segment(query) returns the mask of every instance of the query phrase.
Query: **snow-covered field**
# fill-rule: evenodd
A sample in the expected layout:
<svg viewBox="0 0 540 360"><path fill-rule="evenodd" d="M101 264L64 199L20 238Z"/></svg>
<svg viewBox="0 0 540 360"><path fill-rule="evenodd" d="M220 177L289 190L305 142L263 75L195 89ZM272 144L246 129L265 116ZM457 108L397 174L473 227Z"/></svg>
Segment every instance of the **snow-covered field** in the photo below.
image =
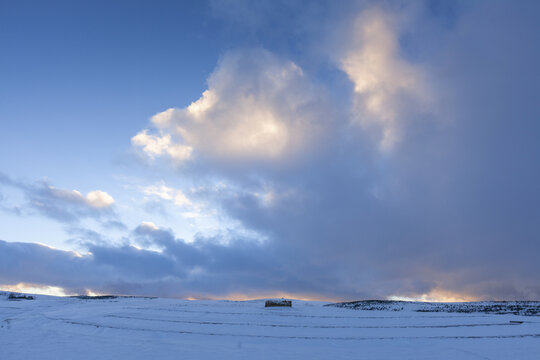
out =
<svg viewBox="0 0 540 360"><path fill-rule="evenodd" d="M8 300L8 293L0 293L0 359L272 359L540 359L540 316L485 313L491 308L488 303L467 305L466 312L460 312L461 307L448 308L417 303L376 303L351 306L356 309L327 306L321 302L293 301L293 308L264 308L264 300L238 302L234 301L190 301L167 299L136 298L88 299L37 296L32 300Z"/></svg>

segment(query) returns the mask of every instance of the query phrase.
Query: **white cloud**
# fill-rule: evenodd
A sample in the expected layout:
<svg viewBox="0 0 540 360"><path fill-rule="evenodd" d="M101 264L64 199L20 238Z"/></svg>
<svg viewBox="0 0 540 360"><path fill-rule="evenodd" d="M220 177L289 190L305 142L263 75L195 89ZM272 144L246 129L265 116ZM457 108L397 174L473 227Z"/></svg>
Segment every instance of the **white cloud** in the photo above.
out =
<svg viewBox="0 0 540 360"><path fill-rule="evenodd" d="M100 190L94 190L96 191L89 192L86 197L86 199L87 203L94 207L102 208L103 207L108 207L114 204L114 200L112 196L105 192Z"/></svg>
<svg viewBox="0 0 540 360"><path fill-rule="evenodd" d="M131 139L132 144L136 146L142 147L144 152L151 158L165 154L169 155L175 162L181 163L190 158L192 151L192 147L172 143L170 134L168 134L161 136L149 135L147 130L143 130ZM166 121L167 115L172 109L168 110L153 117L157 118L156 122Z"/></svg>
<svg viewBox="0 0 540 360"><path fill-rule="evenodd" d="M188 212L184 212L181 214L184 218L189 219L196 219L201 217L201 213L196 211L190 211Z"/></svg>
<svg viewBox="0 0 540 360"><path fill-rule="evenodd" d="M159 228L152 222L142 222L140 225L141 228L153 231L159 230Z"/></svg>
<svg viewBox="0 0 540 360"><path fill-rule="evenodd" d="M216 159L259 160L264 159L278 159L295 155L310 147L323 132L323 127L329 123L321 90L312 84L296 64L279 58L265 50L252 50L228 53L208 80L209 87L198 100L183 109L169 109L152 117L152 124L159 130L159 135L149 135L147 130L143 130L132 139L133 145L141 147L151 157L167 154L179 160L186 160L190 158L192 150L209 157Z"/></svg>
<svg viewBox="0 0 540 360"><path fill-rule="evenodd" d="M143 150L151 157L163 154L167 149L171 142L170 135L168 135L161 137L152 135L148 135L147 130L143 130L135 136L131 140L134 145L143 147Z"/></svg>
<svg viewBox="0 0 540 360"><path fill-rule="evenodd" d="M187 107L187 112L196 119L201 117L209 110L215 105L218 99L216 93L209 90L203 91L202 97L198 100L194 102ZM161 114L158 114L152 119L154 123L157 123L157 117Z"/></svg>
<svg viewBox="0 0 540 360"><path fill-rule="evenodd" d="M52 195L59 199L62 199L67 201L83 203L88 205L94 208L104 208L112 206L114 204L114 200L112 196L105 192L100 190L95 190L88 193L85 198L79 191L75 190L68 191L70 190L59 189L49 185L48 189Z"/></svg>
<svg viewBox="0 0 540 360"><path fill-rule="evenodd" d="M180 206L188 206L193 204L185 195L181 190L172 188L167 186L163 184L158 185L154 185L148 186L142 188L142 192L147 195L156 196L162 199L172 201L175 205Z"/></svg>
<svg viewBox="0 0 540 360"><path fill-rule="evenodd" d="M290 200L298 196L297 192L294 188L284 189L278 189L266 184L261 190L252 192L251 195L255 197L259 202L262 207L270 209L276 207L284 201Z"/></svg>
<svg viewBox="0 0 540 360"><path fill-rule="evenodd" d="M398 37L391 17L379 10L374 9L363 12L354 22L351 46L344 52L339 60L340 67L348 76L354 85L355 99L355 120L368 129L374 125L380 130L380 147L384 150L391 149L399 139L402 126L399 119L403 117L403 99L414 100L418 103L426 102L427 94L423 70L401 58L400 59Z"/></svg>

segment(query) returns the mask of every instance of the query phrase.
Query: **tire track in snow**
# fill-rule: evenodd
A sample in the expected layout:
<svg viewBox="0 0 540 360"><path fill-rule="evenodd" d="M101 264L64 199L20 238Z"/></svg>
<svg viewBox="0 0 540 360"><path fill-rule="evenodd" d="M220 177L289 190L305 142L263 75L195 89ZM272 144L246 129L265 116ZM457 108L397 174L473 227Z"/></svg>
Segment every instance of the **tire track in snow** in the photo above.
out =
<svg viewBox="0 0 540 360"><path fill-rule="evenodd" d="M280 339L284 340L288 339L301 340L338 340L349 341L382 340L405 340L428 339L432 340L441 339L500 339L523 338L540 338L540 334L499 335L469 336L403 336L381 337L342 337L320 336L292 336L270 335L240 334L233 334L180 330L151 329L143 328L136 328L108 325L96 323L76 321L66 319L46 317L50 320L64 322L68 324L91 327L133 331L169 333L179 334L213 336L230 337L255 338Z"/></svg>
<svg viewBox="0 0 540 360"><path fill-rule="evenodd" d="M469 327L496 326L513 326L520 325L522 324L509 322L501 323L469 324L430 325L402 325L372 326L332 325L305 325L283 324L264 324L244 322L224 322L204 321L160 319L117 315L113 314L109 314L104 316L114 318L161 322L181 323L205 325L221 325L244 326L274 327L293 328L307 328L336 329L371 329L414 328L446 328Z"/></svg>
<svg viewBox="0 0 540 360"><path fill-rule="evenodd" d="M270 313L253 313L231 312L210 311L194 310L182 310L166 308L156 308L134 307L123 307L123 309L136 310L149 310L153 311L155 310L173 312L198 313L205 314L237 315L270 316L292 317L311 318L347 319L387 319L408 318L412 318L419 319L417 318L427 319L440 318L444 319L449 318L462 318L485 317L489 317L489 315L480 315L438 316L365 316L345 316L323 315L312 315L292 314L276 313L278 312Z"/></svg>

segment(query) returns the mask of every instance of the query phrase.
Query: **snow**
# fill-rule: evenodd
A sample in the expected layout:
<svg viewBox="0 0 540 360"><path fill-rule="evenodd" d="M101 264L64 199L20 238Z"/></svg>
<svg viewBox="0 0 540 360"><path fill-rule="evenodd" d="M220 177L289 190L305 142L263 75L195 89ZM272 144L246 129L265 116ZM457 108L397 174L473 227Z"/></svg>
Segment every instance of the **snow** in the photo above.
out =
<svg viewBox="0 0 540 360"><path fill-rule="evenodd" d="M399 302L371 310L327 306L322 302L293 300L293 307L264 307L265 300L243 301L197 301L151 298L128 298L86 299L35 295L35 300L8 300L8 293L0 293L0 359L192 359L478 359L540 359L540 316L531 316L477 312L416 311L427 308L425 304Z"/></svg>

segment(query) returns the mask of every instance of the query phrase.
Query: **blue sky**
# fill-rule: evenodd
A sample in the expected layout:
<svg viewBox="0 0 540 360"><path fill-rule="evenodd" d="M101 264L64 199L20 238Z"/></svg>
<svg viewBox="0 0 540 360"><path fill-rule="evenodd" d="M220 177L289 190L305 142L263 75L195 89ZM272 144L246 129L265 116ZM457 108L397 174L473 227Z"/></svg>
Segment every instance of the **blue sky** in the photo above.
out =
<svg viewBox="0 0 540 360"><path fill-rule="evenodd" d="M187 105L204 90L206 78L215 65L221 50L213 35L220 27L203 25L210 13L208 4L195 2L186 6L180 7L165 3L161 6L132 2L75 3L67 2L5 2L2 7L2 55L1 115L3 128L1 142L2 152L17 155L2 157L2 169L6 173L32 181L48 179L59 187L89 192L96 187L119 191L123 185L114 177L126 175L122 168L123 159L130 147L130 134L134 134L145 125L151 115L172 104ZM61 233L43 234L42 225L20 234L20 225L10 226L11 221L20 220L11 218L5 224L3 238L16 238L20 241L34 241L34 236L46 237L41 241L58 245L62 244ZM59 226L47 225L48 230Z"/></svg>
<svg viewBox="0 0 540 360"><path fill-rule="evenodd" d="M540 299L537 262L540 182L539 108L535 101L539 90L540 30L534 15L539 9L534 1L507 2L387 1L230 1L179 2L107 1L4 1L0 2L0 241L0 286L7 289L41 288L43 292L140 294L181 297L244 298L284 294L297 297L339 299L398 296L425 299Z"/></svg>
<svg viewBox="0 0 540 360"><path fill-rule="evenodd" d="M8 149L21 144L21 139L31 135L30 141L36 147L21 146L17 148L19 168L12 168L18 173L23 172L27 165L22 165L21 158L31 160L38 148L43 150L41 161L32 167L44 166L39 172L45 176L58 164L68 164L90 173L99 170L100 165L111 165L110 156L123 151L129 143L124 134L136 131L146 123L149 116L174 102L183 101L187 103L204 89L206 76L214 67L221 50L211 36L217 29L210 29L202 24L208 11L204 3L178 8L119 2L88 3L87 2L4 2L2 14L2 117L11 120L4 125L2 144ZM91 164L92 171L78 160L81 156ZM63 178L74 172L66 171L61 174ZM23 124L34 130L30 135ZM66 146L49 146L52 142ZM39 164L49 158L51 163Z"/></svg>

